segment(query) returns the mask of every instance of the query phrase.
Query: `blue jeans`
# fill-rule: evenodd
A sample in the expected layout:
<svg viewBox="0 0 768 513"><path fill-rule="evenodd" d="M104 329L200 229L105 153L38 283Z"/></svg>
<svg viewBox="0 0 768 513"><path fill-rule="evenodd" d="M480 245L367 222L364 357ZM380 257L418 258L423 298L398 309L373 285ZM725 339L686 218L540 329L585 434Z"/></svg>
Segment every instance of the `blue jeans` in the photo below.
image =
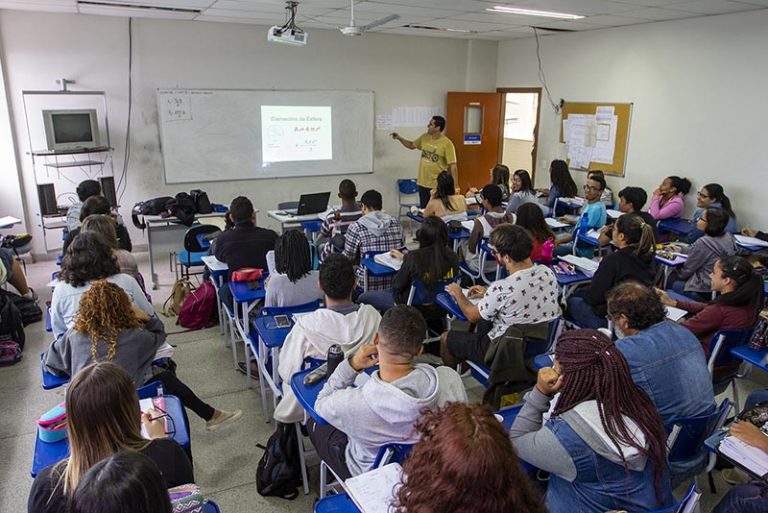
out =
<svg viewBox="0 0 768 513"><path fill-rule="evenodd" d="M582 328L591 329L606 328L608 325L607 319L603 316L596 314L592 308L577 292L567 298L566 319L570 320Z"/></svg>
<svg viewBox="0 0 768 513"><path fill-rule="evenodd" d="M391 291L369 291L363 293L358 297L356 302L360 304L367 304L372 306L382 314L393 307L395 303L393 295Z"/></svg>

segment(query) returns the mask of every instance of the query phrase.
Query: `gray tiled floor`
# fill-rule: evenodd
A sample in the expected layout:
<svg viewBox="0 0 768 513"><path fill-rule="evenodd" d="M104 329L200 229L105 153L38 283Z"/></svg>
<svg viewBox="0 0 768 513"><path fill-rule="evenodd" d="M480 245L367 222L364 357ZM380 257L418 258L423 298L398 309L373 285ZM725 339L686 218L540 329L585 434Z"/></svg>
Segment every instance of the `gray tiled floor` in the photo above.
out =
<svg viewBox="0 0 768 513"><path fill-rule="evenodd" d="M206 495L217 502L225 513L252 512L309 512L316 497L317 479L317 465L310 469L312 492L293 501L260 497L256 491L255 474L261 451L255 444L266 442L274 426L264 422L257 387L246 389L244 376L233 370L231 351L225 347L216 327L207 330L169 335L169 342L178 346L174 357L178 364L178 374L199 396L216 407L243 410L244 414L239 424L210 433L206 432L202 420L190 414L191 430L196 479ZM39 415L63 400L64 390L43 391L41 387L38 355L46 348L50 337L45 331L42 322L27 328L27 343L24 360L15 366L0 369L0 391L2 414L0 418L0 512L24 511L27 497L32 481L29 473L35 437L35 422ZM30 284L40 293L42 303L50 298L50 292L45 286L56 267L52 261L27 265ZM161 276L161 289L152 292L154 305L159 308L168 294L173 278L172 273L164 272ZM710 511L719 498L709 495L706 479L700 479L704 493L702 512ZM748 390L765 386L748 381L741 384L742 402ZM137 253L144 276L148 276L147 253ZM481 390L469 379L470 398L480 400ZM171 322L166 322L167 331L174 332L182 330ZM718 475L717 479L720 494L726 489Z"/></svg>

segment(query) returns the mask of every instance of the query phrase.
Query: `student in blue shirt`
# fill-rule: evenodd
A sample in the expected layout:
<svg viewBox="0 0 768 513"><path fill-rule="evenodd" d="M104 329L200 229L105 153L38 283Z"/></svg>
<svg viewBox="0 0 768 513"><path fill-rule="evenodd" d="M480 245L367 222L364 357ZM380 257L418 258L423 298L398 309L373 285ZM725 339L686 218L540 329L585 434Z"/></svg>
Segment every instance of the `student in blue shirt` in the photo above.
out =
<svg viewBox="0 0 768 513"><path fill-rule="evenodd" d="M736 222L736 215L733 211L730 200L725 194L723 188L720 184L712 183L703 186L697 194L697 209L694 214L692 222L694 227L689 233L686 242L691 244L704 235L704 232L696 227L697 222L707 208L714 207L722 208L730 216L725 231L733 234L738 233Z"/></svg>
<svg viewBox="0 0 768 513"><path fill-rule="evenodd" d="M596 174L589 178L584 186L584 195L587 201L578 219L575 223L576 226L571 234L557 241L558 245L555 249L555 256L563 256L573 252L574 239L577 231L585 232L592 229L600 229L605 225L607 216L605 204L601 202L601 196L606 187L605 180ZM590 258L593 254L595 247L588 244L580 243L576 247L576 255ZM574 225L574 222L564 217L560 220Z"/></svg>

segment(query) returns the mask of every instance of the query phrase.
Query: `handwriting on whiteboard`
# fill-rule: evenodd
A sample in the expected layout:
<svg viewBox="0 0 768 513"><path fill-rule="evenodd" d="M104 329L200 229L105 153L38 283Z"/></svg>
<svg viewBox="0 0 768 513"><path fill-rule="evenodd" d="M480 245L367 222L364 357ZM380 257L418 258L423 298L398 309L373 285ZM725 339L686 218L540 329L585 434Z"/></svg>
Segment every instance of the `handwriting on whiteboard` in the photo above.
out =
<svg viewBox="0 0 768 513"><path fill-rule="evenodd" d="M187 120L192 120L191 102L189 96L183 93L164 95L161 102L161 115L164 122Z"/></svg>

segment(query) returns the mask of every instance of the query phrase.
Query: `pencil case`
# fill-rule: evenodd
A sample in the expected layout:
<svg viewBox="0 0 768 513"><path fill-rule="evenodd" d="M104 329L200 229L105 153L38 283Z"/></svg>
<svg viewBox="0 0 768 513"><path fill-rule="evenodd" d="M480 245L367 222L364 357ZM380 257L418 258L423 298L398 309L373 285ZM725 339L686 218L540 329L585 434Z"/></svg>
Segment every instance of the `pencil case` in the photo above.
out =
<svg viewBox="0 0 768 513"><path fill-rule="evenodd" d="M232 272L231 275L231 281L236 282L248 282L260 280L262 278L263 270L259 268L242 268Z"/></svg>
<svg viewBox="0 0 768 513"><path fill-rule="evenodd" d="M64 402L44 413L38 421L38 436L42 442L53 443L60 441L67 437L67 416Z"/></svg>

